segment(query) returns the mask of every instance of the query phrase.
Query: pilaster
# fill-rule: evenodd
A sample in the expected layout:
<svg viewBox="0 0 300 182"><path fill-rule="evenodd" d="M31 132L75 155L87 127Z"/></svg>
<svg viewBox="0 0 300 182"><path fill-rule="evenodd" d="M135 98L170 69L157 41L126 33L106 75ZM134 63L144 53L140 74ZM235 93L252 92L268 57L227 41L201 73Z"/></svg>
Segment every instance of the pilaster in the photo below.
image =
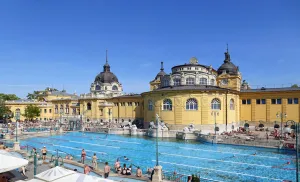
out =
<svg viewBox="0 0 300 182"><path fill-rule="evenodd" d="M182 124L182 108L183 110L182 102L182 98L180 97L175 97L174 100L175 101L174 104L174 114L175 124L180 125Z"/></svg>
<svg viewBox="0 0 300 182"><path fill-rule="evenodd" d="M256 107L256 99L251 99L251 121L256 121L256 115L255 117Z"/></svg>
<svg viewBox="0 0 300 182"><path fill-rule="evenodd" d="M270 119L271 121L270 116L270 111L271 103L271 99L266 99L266 119L269 123Z"/></svg>
<svg viewBox="0 0 300 182"><path fill-rule="evenodd" d="M286 113L288 116L287 109L287 99L285 98L284 100L282 97L282 113ZM286 122L287 118L285 117L283 117L283 122Z"/></svg>
<svg viewBox="0 0 300 182"><path fill-rule="evenodd" d="M205 92L205 95L203 92L201 100L201 124L209 124L210 120L209 122L209 117L208 117L210 113L209 113L211 105L209 104L208 103L208 96Z"/></svg>

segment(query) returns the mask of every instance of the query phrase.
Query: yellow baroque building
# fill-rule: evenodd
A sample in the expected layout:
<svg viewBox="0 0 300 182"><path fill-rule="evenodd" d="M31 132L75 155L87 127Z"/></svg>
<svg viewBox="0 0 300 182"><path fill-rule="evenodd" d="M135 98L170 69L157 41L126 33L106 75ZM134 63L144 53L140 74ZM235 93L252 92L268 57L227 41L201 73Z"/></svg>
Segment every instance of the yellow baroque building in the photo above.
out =
<svg viewBox="0 0 300 182"><path fill-rule="evenodd" d="M146 129L150 122L155 120L156 114L172 129L179 129L191 124L204 126L208 126L216 124L220 127L224 129L231 125L240 121L257 121L269 122L280 121L279 115L282 113L283 121L292 120L298 122L300 109L299 104L300 88L271 88L251 89L245 81L242 82L242 75L239 71L239 67L234 65L227 50L225 53L225 58L222 65L216 70L210 66L199 64L197 59L193 56L188 63L172 67L170 75L164 72L163 62L161 62L161 67L159 72L150 83L150 91L139 94L122 94L123 88L116 75L111 71L106 55L106 62L103 67L103 71L96 75L95 79L91 84L89 93L78 96L74 94L69 94L64 91L49 91L39 95L40 101L29 100L7 101L6 104L10 109L14 113L20 112L22 114L28 104L33 104L38 106L41 110L41 115L38 119L44 120L80 118L82 120L91 121L120 123L126 121L143 121ZM25 119L22 115L21 120Z"/></svg>

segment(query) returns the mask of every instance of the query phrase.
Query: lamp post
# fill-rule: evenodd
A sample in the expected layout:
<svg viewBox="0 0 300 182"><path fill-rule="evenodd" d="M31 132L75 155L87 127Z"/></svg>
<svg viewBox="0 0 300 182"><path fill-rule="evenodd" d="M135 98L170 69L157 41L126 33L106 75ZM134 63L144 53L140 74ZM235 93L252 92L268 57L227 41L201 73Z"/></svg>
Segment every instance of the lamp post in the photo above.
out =
<svg viewBox="0 0 300 182"><path fill-rule="evenodd" d="M16 142L15 140L13 149L16 151L20 150L20 146L18 140L18 121L20 118L20 113L18 112L17 111L15 116L16 122L16 130L15 128L16 132Z"/></svg>
<svg viewBox="0 0 300 182"><path fill-rule="evenodd" d="M216 135L216 127L217 129L216 124L216 116L219 115L219 111L217 110L213 110L211 114L214 116L214 120L215 126L214 128L215 132L215 137Z"/></svg>
<svg viewBox="0 0 300 182"><path fill-rule="evenodd" d="M59 132L62 133L63 132L61 127L62 123L61 125L62 121L63 108L60 112L60 117L59 128Z"/></svg>
<svg viewBox="0 0 300 182"><path fill-rule="evenodd" d="M162 181L162 166L159 166L158 157L158 125L159 117L157 113L156 115L156 166L154 168L154 173L152 177L152 181L158 182Z"/></svg>
<svg viewBox="0 0 300 182"><path fill-rule="evenodd" d="M35 150L34 155L34 177L36 175L37 163L37 153Z"/></svg>
<svg viewBox="0 0 300 182"><path fill-rule="evenodd" d="M156 114L156 166L159 166L158 157L158 126L159 116L160 115Z"/></svg>
<svg viewBox="0 0 300 182"><path fill-rule="evenodd" d="M285 113L277 112L276 117L281 119L281 139L282 141L283 133L283 127L282 126L283 122L283 118L286 118L287 116L287 114Z"/></svg>

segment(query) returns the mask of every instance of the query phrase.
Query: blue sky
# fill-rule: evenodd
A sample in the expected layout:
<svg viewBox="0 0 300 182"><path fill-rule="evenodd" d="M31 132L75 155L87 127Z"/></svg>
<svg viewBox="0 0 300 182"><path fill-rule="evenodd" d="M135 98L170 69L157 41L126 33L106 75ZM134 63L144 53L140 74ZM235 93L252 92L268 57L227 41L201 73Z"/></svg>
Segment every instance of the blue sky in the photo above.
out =
<svg viewBox="0 0 300 182"><path fill-rule="evenodd" d="M228 42L232 60L239 67L243 77L254 87L269 86L269 87L287 85L294 83L300 83L299 71L300 63L300 0L262 0L243 1L237 0L217 1L206 1L192 0L188 1L158 0L94 0L87 1L67 0L63 1L53 0L44 1L32 0L13 0L11 1L1 1L0 8L0 92L9 93L14 93L21 97L25 97L27 93L50 86L60 89L64 87L69 92L88 93L90 85L98 73L102 71L105 60L105 50L108 49L110 67L122 84L125 92L141 92L149 90L149 81L153 79L160 69L160 60L165 62L165 70L168 74L173 66L186 63L193 56L197 57L200 64L211 65L216 69L223 63L225 49Z"/></svg>

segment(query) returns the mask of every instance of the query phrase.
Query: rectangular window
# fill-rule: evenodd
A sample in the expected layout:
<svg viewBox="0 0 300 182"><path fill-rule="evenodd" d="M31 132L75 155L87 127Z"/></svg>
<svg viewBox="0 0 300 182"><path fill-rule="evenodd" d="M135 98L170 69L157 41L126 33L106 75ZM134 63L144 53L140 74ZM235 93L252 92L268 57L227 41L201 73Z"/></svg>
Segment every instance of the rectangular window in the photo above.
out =
<svg viewBox="0 0 300 182"><path fill-rule="evenodd" d="M288 98L288 104L293 104L293 99L292 98Z"/></svg>
<svg viewBox="0 0 300 182"><path fill-rule="evenodd" d="M52 113L52 109L49 109L49 113Z"/></svg>
<svg viewBox="0 0 300 182"><path fill-rule="evenodd" d="M251 104L251 99L247 99L247 104Z"/></svg>
<svg viewBox="0 0 300 182"><path fill-rule="evenodd" d="M132 102L128 102L128 106L132 106Z"/></svg>
<svg viewBox="0 0 300 182"><path fill-rule="evenodd" d="M265 99L261 99L261 104L266 104L266 100Z"/></svg>
<svg viewBox="0 0 300 182"><path fill-rule="evenodd" d="M121 102L121 106L125 106L125 102Z"/></svg>
<svg viewBox="0 0 300 182"><path fill-rule="evenodd" d="M114 103L114 106L118 106L118 103Z"/></svg>
<svg viewBox="0 0 300 182"><path fill-rule="evenodd" d="M139 106L139 102L135 102L135 106Z"/></svg>
<svg viewBox="0 0 300 182"><path fill-rule="evenodd" d="M282 104L282 100L280 99L272 99L271 102L273 104Z"/></svg>
<svg viewBox="0 0 300 182"><path fill-rule="evenodd" d="M100 116L103 116L103 109L100 109Z"/></svg>
<svg viewBox="0 0 300 182"><path fill-rule="evenodd" d="M44 109L44 113L47 113L47 109Z"/></svg>
<svg viewBox="0 0 300 182"><path fill-rule="evenodd" d="M281 99L277 99L277 104L282 104Z"/></svg>
<svg viewBox="0 0 300 182"><path fill-rule="evenodd" d="M271 104L276 104L276 99L271 99Z"/></svg>
<svg viewBox="0 0 300 182"><path fill-rule="evenodd" d="M246 100L244 98L242 101L242 104L246 104Z"/></svg>
<svg viewBox="0 0 300 182"><path fill-rule="evenodd" d="M261 104L261 100L260 99L256 99L256 104Z"/></svg>
<svg viewBox="0 0 300 182"><path fill-rule="evenodd" d="M298 98L294 98L294 104L298 104Z"/></svg>

